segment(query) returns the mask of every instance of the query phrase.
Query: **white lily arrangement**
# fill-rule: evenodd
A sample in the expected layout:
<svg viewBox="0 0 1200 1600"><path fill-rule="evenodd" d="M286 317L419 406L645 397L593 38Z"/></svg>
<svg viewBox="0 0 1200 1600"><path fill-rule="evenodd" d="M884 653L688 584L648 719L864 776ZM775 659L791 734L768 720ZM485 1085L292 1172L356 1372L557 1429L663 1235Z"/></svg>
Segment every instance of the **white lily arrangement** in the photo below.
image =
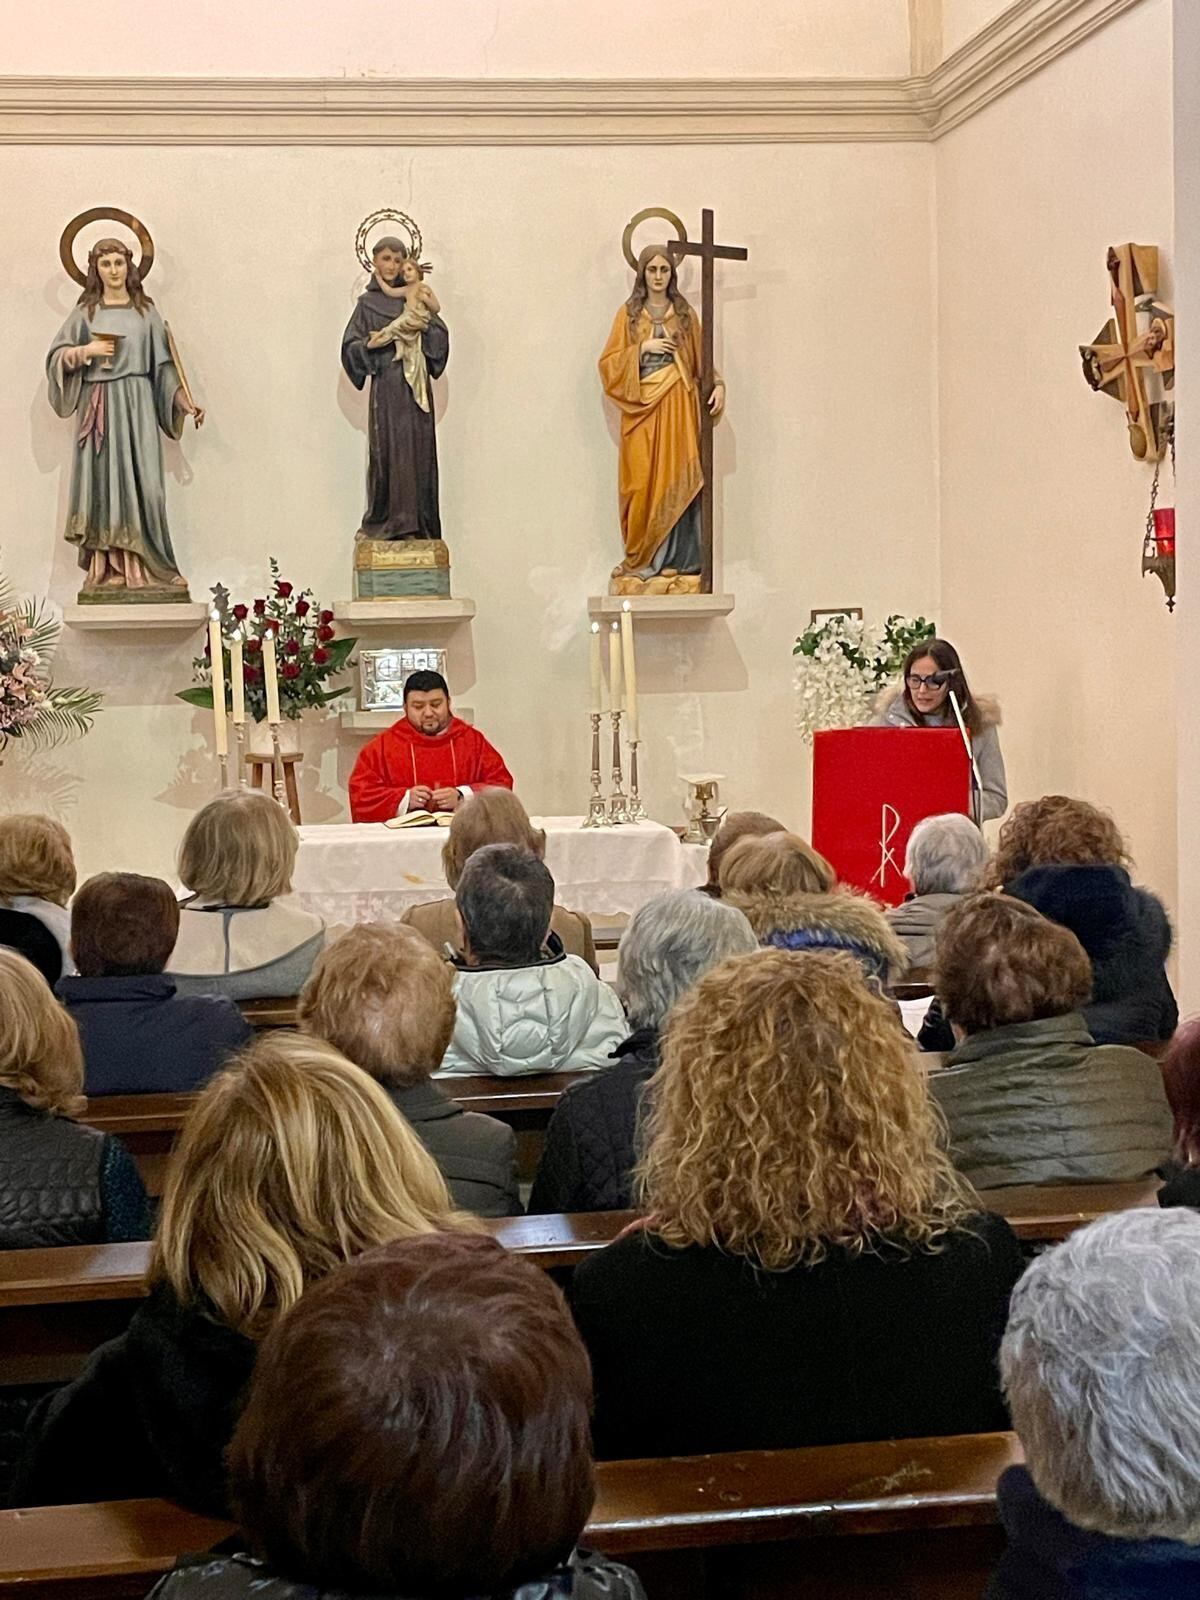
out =
<svg viewBox="0 0 1200 1600"><path fill-rule="evenodd" d="M863 725L870 720L879 690L899 672L909 650L923 639L935 636L935 625L923 617L911 618L892 613L882 627L867 623L861 618L840 614L798 636L793 650L796 699L796 727L809 744L815 731Z"/></svg>

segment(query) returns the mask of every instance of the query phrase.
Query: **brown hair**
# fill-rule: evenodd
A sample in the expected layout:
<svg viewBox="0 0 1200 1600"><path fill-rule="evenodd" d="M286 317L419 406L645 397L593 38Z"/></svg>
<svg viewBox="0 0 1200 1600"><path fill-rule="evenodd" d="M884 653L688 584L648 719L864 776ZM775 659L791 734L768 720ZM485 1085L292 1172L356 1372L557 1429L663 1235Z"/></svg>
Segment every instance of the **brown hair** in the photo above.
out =
<svg viewBox="0 0 1200 1600"><path fill-rule="evenodd" d="M126 287L131 303L141 316L146 307L154 303L142 287L139 271L130 247L119 239L107 238L98 241L89 249L85 284L77 303L84 308L85 312L90 311L103 302L104 286L99 274L98 261L102 255L114 253L124 254L127 264Z"/></svg>
<svg viewBox="0 0 1200 1600"><path fill-rule="evenodd" d="M30 1107L66 1117L79 1116L87 1105L83 1095L84 1065L78 1030L73 1019L58 1002L40 973L22 955L0 946L0 1086L11 1089Z"/></svg>
<svg viewBox="0 0 1200 1600"><path fill-rule="evenodd" d="M1130 859L1124 838L1111 815L1088 802L1061 795L1050 795L1018 804L1000 829L998 844L985 880L987 887L999 888L1012 884L1025 870L1038 865L1105 865L1129 867Z"/></svg>
<svg viewBox="0 0 1200 1600"><path fill-rule="evenodd" d="M325 1591L452 1596L504 1594L548 1574L568 1559L593 1505L594 1487L589 1434L591 1379L588 1358L558 1290L543 1271L490 1238L425 1238L388 1245L333 1273L278 1322L264 1341L229 1455L233 1504L253 1550L279 1572Z"/></svg>
<svg viewBox="0 0 1200 1600"><path fill-rule="evenodd" d="M299 998L299 1019L307 1032L325 1040L382 1083L405 1088L428 1078L440 1065L452 1035L456 1013L452 969L413 928L401 925L359 924L322 952Z"/></svg>
<svg viewBox="0 0 1200 1600"><path fill-rule="evenodd" d="M1090 960L1076 936L1022 901L995 893L978 893L966 898L948 912L938 931L936 943L935 985L948 1019L968 1033L1071 1014L1088 1000L1093 983Z"/></svg>
<svg viewBox="0 0 1200 1600"><path fill-rule="evenodd" d="M0 901L20 896L39 897L65 908L76 886L76 871L70 838L65 828L56 820L40 814L13 814L0 817Z"/></svg>
<svg viewBox="0 0 1200 1600"><path fill-rule="evenodd" d="M720 889L719 877L721 862L730 848L743 838L788 832L783 824L763 813L755 811L742 811L726 815L710 844L707 862L707 881L705 888L710 892L719 895Z"/></svg>
<svg viewBox="0 0 1200 1600"><path fill-rule="evenodd" d="M677 265L666 245L650 244L639 252L633 288L626 302L630 338L636 337L637 323L649 297L645 274L650 261L657 256L663 257L669 264L670 272L666 294L675 311L681 330L686 334L691 327L692 309L689 302L679 289L677 279Z"/></svg>
<svg viewBox="0 0 1200 1600"><path fill-rule="evenodd" d="M293 866L299 843L298 834L287 811L264 792L236 789L220 794L198 811L189 823L179 851L178 872L184 885L202 898L240 907L263 905L291 891Z"/></svg>
<svg viewBox="0 0 1200 1600"><path fill-rule="evenodd" d="M1162 1059L1162 1070L1167 1097L1174 1117L1175 1159L1184 1166L1200 1168L1200 1016L1193 1016L1183 1023L1175 1033Z"/></svg>
<svg viewBox="0 0 1200 1600"><path fill-rule="evenodd" d="M931 658L941 671L953 674L949 685L958 699L964 722L971 734L978 735L982 726L982 718L977 702L972 694L955 647L946 640L934 637L923 640L909 650L902 667L902 695L905 706L918 726L925 726L925 718L917 709L908 687L908 675L916 662L926 657Z"/></svg>
<svg viewBox="0 0 1200 1600"><path fill-rule="evenodd" d="M799 835L780 831L759 837L747 836L735 842L720 864L719 881L723 895L735 894L744 897L767 895L783 896L830 892L836 884L836 874L830 863Z"/></svg>
<svg viewBox="0 0 1200 1600"><path fill-rule="evenodd" d="M205 1086L190 1114L170 1164L150 1268L150 1282L167 1282L179 1303L204 1302L224 1324L256 1338L312 1284L342 1262L379 1243L405 1235L479 1226L474 1219L453 1211L445 1182L432 1158L379 1084L325 1043L296 1035L271 1034L253 1044Z"/></svg>
<svg viewBox="0 0 1200 1600"><path fill-rule="evenodd" d="M475 851L488 844L509 844L529 851L540 860L544 859L546 840L545 830L534 828L521 801L512 791L498 787L487 787L465 798L455 811L442 852L442 863L447 882L452 891L456 889L466 862Z"/></svg>
<svg viewBox="0 0 1200 1600"><path fill-rule="evenodd" d="M77 893L71 907L71 950L80 975L87 978L136 976L163 972L177 941L180 916L178 904L168 884L160 879L132 873L104 873L90 878Z"/></svg>
<svg viewBox="0 0 1200 1600"><path fill-rule="evenodd" d="M642 1201L661 1237L674 1246L712 1245L773 1270L821 1260L830 1248L867 1251L884 1239L929 1248L972 1210L970 1193L941 1148L941 1124L911 1045L889 1004L868 990L857 962L846 954L764 950L731 958L704 975L671 1012L660 1069L650 1083L647 1151L637 1171Z"/></svg>

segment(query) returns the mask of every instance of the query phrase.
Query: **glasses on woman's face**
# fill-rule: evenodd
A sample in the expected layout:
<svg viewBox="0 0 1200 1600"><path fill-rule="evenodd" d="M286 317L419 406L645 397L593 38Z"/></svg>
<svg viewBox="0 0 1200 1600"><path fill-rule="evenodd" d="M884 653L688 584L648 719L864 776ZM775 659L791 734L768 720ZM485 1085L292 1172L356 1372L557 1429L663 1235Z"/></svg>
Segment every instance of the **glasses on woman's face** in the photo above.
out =
<svg viewBox="0 0 1200 1600"><path fill-rule="evenodd" d="M923 675L911 673L907 676L906 683L911 692L924 688L929 689L941 688L947 682L948 676L944 671L929 675Z"/></svg>

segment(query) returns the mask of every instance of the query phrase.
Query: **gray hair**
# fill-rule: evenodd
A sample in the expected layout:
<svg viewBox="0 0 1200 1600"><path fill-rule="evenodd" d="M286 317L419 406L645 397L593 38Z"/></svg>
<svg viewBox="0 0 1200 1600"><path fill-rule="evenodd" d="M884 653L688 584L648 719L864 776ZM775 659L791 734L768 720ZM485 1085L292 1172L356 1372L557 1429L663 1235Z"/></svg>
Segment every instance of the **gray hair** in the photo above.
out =
<svg viewBox="0 0 1200 1600"><path fill-rule="evenodd" d="M531 851L507 844L492 844L474 851L462 869L455 898L473 957L510 965L524 965L538 960L547 936L554 905L554 880L544 863Z"/></svg>
<svg viewBox="0 0 1200 1600"><path fill-rule="evenodd" d="M692 889L663 893L642 905L632 917L619 945L617 987L631 1027L661 1030L674 1003L710 969L727 958L756 950L760 944L743 912Z"/></svg>
<svg viewBox="0 0 1200 1600"><path fill-rule="evenodd" d="M1029 1470L1041 1494L1074 1525L1120 1538L1200 1542L1200 1216L1188 1208L1147 1208L1109 1215L1080 1230L1033 1262L1015 1288L1000 1358L1002 1378L1015 1427L1024 1445Z"/></svg>
<svg viewBox="0 0 1200 1600"><path fill-rule="evenodd" d="M981 831L965 815L950 813L928 817L916 826L909 838L905 861L905 872L917 895L941 893L961 894L975 886L988 859L989 852Z"/></svg>

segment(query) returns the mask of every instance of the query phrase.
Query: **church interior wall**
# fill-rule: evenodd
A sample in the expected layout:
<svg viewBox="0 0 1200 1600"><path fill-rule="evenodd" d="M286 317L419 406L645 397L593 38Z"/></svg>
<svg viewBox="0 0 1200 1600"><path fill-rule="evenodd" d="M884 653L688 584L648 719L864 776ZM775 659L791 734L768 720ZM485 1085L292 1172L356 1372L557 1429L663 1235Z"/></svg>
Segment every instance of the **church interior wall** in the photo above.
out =
<svg viewBox="0 0 1200 1600"><path fill-rule="evenodd" d="M288 5L247 6L240 0L194 0L161 8L137 27L97 28L91 0L61 0L53 7L29 7L5 36L5 73L13 75L303 77L484 77L615 78L904 76L909 66L907 0L755 0L753 5L730 5L724 0L661 0L651 9L639 0L459 0L450 6L415 7L389 25L375 0L296 0Z"/></svg>
<svg viewBox="0 0 1200 1600"><path fill-rule="evenodd" d="M1173 902L1176 879L1174 637L1180 619L1168 616L1158 580L1139 577L1140 543L1150 492L1150 469L1130 455L1122 408L1086 387L1075 347L1092 339L1107 317L1106 247L1132 240L1161 246L1164 297L1172 300L1172 192L1171 7L1169 0L1146 0L935 144L943 624L964 649L975 685L1002 696L1011 795L1070 792L1110 807L1131 838L1138 876Z"/></svg>
<svg viewBox="0 0 1200 1600"><path fill-rule="evenodd" d="M940 10L942 53L948 57L1008 9L1011 0L937 0Z"/></svg>
<svg viewBox="0 0 1200 1600"><path fill-rule="evenodd" d="M355 226L379 204L399 205L421 223L451 335L450 366L436 388L443 519L457 593L477 600L478 618L447 633L453 689L504 752L531 809L552 815L580 810L586 798L587 595L603 592L618 555L615 430L601 397L595 361L630 280L619 250L624 221L645 204L666 203L690 219L712 204L721 238L748 245L751 259L722 269L717 358L729 386L728 413L717 432L725 587L737 596L730 618L640 628L644 798L656 818L681 816L680 771L728 772L725 798L807 825L808 753L793 729L791 646L813 607L861 603L870 615L938 607L929 147L912 144L835 145L365 150L356 148L0 148L0 180L9 199L9 289L9 381L0 397L0 481L5 485L4 558L16 583L65 603L74 597L79 574L60 536L72 440L45 400L44 351L76 294L56 261L64 221L101 197L131 208L152 226L159 252L148 288L178 336L206 423L166 449L172 534L196 597L215 582L260 594L270 553L326 603L349 596L352 539L363 503L365 403L339 372L338 343L363 277L352 256ZM107 702L91 736L27 766L11 755L0 770L6 808L50 802L74 830L84 872L112 865L167 873L187 817L214 789L210 718L176 701L201 637L66 632L59 678L102 688ZM305 736L304 816L313 822L345 818L345 783L359 743L330 720Z"/></svg>

